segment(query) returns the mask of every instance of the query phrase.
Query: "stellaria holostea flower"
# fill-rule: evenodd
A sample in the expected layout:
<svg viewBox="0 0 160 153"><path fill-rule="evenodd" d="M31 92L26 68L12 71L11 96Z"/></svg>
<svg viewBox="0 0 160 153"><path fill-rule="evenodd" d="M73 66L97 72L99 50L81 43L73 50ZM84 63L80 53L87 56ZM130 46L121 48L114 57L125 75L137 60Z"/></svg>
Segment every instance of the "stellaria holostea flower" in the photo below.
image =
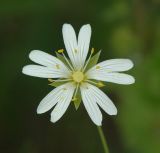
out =
<svg viewBox="0 0 160 153"><path fill-rule="evenodd" d="M29 57L31 60L40 65L28 65L24 67L22 72L27 75L44 78L48 78L52 86L56 86L40 103L37 109L38 114L44 113L50 109L55 106L55 107L51 113L51 121L54 122L58 121L63 115L67 109L72 100L73 101L77 109L82 99L83 103L90 117L95 124L99 126L102 124L102 115L99 107L101 107L104 111L110 115L117 115L117 110L115 106L105 93L104 93L97 87L101 87L105 84L102 82L111 82L119 84L131 84L135 82L134 78L131 76L120 72L126 71L132 68L133 64L131 60L127 59L114 59L106 60L97 64L100 52L92 56L94 52L94 48L92 48L89 56L87 60L91 34L91 28L89 24L85 25L81 28L77 40L75 32L73 28L70 24L64 24L62 30L64 42L69 58L66 57L63 49L57 50L57 58L42 51L36 50L31 51Z"/></svg>

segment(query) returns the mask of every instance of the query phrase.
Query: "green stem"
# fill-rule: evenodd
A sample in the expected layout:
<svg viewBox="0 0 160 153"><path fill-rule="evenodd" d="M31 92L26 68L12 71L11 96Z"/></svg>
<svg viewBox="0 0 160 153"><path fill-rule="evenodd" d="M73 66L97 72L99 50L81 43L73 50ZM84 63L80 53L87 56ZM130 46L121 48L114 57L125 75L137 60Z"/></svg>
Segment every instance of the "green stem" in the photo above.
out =
<svg viewBox="0 0 160 153"><path fill-rule="evenodd" d="M109 153L109 151L107 143L102 129L101 126L97 126L98 132L103 146L104 150L105 153Z"/></svg>

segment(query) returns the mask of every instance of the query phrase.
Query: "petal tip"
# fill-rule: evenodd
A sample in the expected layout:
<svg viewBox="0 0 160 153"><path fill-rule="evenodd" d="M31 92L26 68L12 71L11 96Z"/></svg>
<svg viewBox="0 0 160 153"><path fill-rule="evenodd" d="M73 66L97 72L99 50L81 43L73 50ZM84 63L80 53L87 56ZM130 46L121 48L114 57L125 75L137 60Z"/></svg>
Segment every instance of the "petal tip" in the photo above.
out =
<svg viewBox="0 0 160 153"><path fill-rule="evenodd" d="M37 54L38 53L43 52L39 50L33 50L29 53L29 57L32 61L32 57L33 59Z"/></svg>
<svg viewBox="0 0 160 153"><path fill-rule="evenodd" d="M114 115L117 115L117 111L118 112L116 107L114 106L111 110L110 108L110 112L107 113L112 116Z"/></svg>
<svg viewBox="0 0 160 153"><path fill-rule="evenodd" d="M117 115L117 109L116 111L111 113L110 115Z"/></svg>
<svg viewBox="0 0 160 153"><path fill-rule="evenodd" d="M132 79L131 79L129 84L134 84L135 83L135 79L132 75Z"/></svg>
<svg viewBox="0 0 160 153"><path fill-rule="evenodd" d="M28 67L27 65L22 68L22 72L23 74L27 74L27 68L28 70L27 66Z"/></svg>
<svg viewBox="0 0 160 153"><path fill-rule="evenodd" d="M51 115L50 121L53 123L54 123L58 120L55 120Z"/></svg>
<svg viewBox="0 0 160 153"><path fill-rule="evenodd" d="M62 27L62 29L63 31L67 29L68 31L68 28L73 28L71 24L68 23L64 23Z"/></svg>
<svg viewBox="0 0 160 153"><path fill-rule="evenodd" d="M100 121L93 121L95 125L96 124L98 126L102 126L102 120Z"/></svg>
<svg viewBox="0 0 160 153"><path fill-rule="evenodd" d="M99 126L102 126L102 122L101 122L95 125Z"/></svg>
<svg viewBox="0 0 160 153"><path fill-rule="evenodd" d="M82 26L82 30L84 27L87 31L88 29L88 32L91 32L91 25L90 24L86 24Z"/></svg>
<svg viewBox="0 0 160 153"><path fill-rule="evenodd" d="M129 69L132 69L134 65L134 64L132 60L128 59L128 62L130 65Z"/></svg>
<svg viewBox="0 0 160 153"><path fill-rule="evenodd" d="M41 114L45 112L43 110L39 108L39 105L36 112L38 113L36 114Z"/></svg>
<svg viewBox="0 0 160 153"><path fill-rule="evenodd" d="M92 25L88 24L83 25L89 28L91 28L91 26Z"/></svg>
<svg viewBox="0 0 160 153"><path fill-rule="evenodd" d="M71 25L69 23L64 23L63 26Z"/></svg>

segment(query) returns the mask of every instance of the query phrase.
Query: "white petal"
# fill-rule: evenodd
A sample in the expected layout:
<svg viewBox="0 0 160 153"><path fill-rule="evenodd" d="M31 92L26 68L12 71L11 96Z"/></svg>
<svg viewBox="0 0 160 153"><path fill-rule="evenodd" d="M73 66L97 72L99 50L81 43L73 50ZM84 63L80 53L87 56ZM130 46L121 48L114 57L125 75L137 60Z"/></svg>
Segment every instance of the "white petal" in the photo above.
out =
<svg viewBox="0 0 160 153"><path fill-rule="evenodd" d="M65 72L60 69L57 69L53 67L54 68L48 67L47 67L36 65L26 65L28 66L24 66L22 72L23 73L27 75L38 77L43 78L68 78L70 74L69 72Z"/></svg>
<svg viewBox="0 0 160 153"><path fill-rule="evenodd" d="M67 109L72 99L75 88L75 86L71 83L69 83L66 88L66 91L65 89L62 95L61 93L61 96L57 104L51 114L51 122L55 123L57 121L61 118Z"/></svg>
<svg viewBox="0 0 160 153"><path fill-rule="evenodd" d="M30 52L29 57L31 60L38 64L49 67L54 67L55 65L59 65L66 71L68 70L66 66L57 58L49 54L42 51L36 50L34 50Z"/></svg>
<svg viewBox="0 0 160 153"><path fill-rule="evenodd" d="M64 89L66 89L68 85L68 83L60 86L59 86L51 91L47 96L43 98L39 105L37 109L37 113L39 114L44 113L49 110L60 100L61 96L64 92Z"/></svg>
<svg viewBox="0 0 160 153"><path fill-rule="evenodd" d="M133 66L133 62L131 60L127 59L109 59L111 60L107 60L97 64L97 65L90 69L90 71L92 71L96 70L96 67L99 67L98 71L99 69L99 71L112 72L117 72L126 71L132 68Z"/></svg>
<svg viewBox="0 0 160 153"><path fill-rule="evenodd" d="M87 75L88 78L91 79L99 80L103 81L116 83L119 84L127 84L125 85L129 84L133 84L135 81L134 77L131 76L131 75L120 73L112 72L114 73L100 72L96 71L98 72L89 72Z"/></svg>
<svg viewBox="0 0 160 153"><path fill-rule="evenodd" d="M91 33L91 27L88 23L87 25L82 26L79 33L78 38L78 50L80 53L80 57L79 55L81 64L83 66L85 62L88 52L90 43Z"/></svg>
<svg viewBox="0 0 160 153"><path fill-rule="evenodd" d="M91 119L96 125L101 126L102 122L102 115L98 106L97 105L95 100L94 97L91 96L89 91L89 87L87 83L85 85L81 85L80 90L81 88L81 93L83 102L86 109Z"/></svg>
<svg viewBox="0 0 160 153"><path fill-rule="evenodd" d="M135 82L135 78L127 74L119 73L118 72L126 71L132 68L133 66L133 64L131 60L127 59L110 59L112 60L107 60L100 63L99 63L87 71L86 74L88 78L88 79L92 79L104 81L117 83L120 84L131 84Z"/></svg>
<svg viewBox="0 0 160 153"><path fill-rule="evenodd" d="M110 115L116 115L117 113L117 109L113 103L108 97L107 95L103 93L100 89L90 84L88 84L90 96L94 99L103 110Z"/></svg>
<svg viewBox="0 0 160 153"><path fill-rule="evenodd" d="M64 24L62 30L63 38L64 42L69 58L70 58L73 65L74 66L76 67L77 66L76 57L77 51L76 53L77 49L77 40L75 32L73 28L70 24Z"/></svg>

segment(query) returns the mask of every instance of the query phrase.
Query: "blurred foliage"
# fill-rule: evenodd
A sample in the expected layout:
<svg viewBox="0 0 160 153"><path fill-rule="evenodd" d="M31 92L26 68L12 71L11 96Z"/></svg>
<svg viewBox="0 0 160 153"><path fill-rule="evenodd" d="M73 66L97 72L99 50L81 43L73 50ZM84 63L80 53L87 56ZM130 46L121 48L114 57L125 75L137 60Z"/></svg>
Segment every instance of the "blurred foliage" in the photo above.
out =
<svg viewBox="0 0 160 153"><path fill-rule="evenodd" d="M101 60L112 58L129 58L133 60L136 66L129 73L136 77L136 84L129 86L124 86L108 83L104 90L115 103L118 109L118 115L114 117L103 114L103 127L110 147L111 153L160 153L160 147L160 71L160 4L159 0L124 0L114 1L104 0L100 1L96 0L47 0L43 1L21 0L7 1L1 0L0 5L0 66L1 72L0 87L0 136L0 152L7 153L40 153L44 152L49 153L57 152L84 153L94 153L103 152L95 126L90 120L82 104L76 112L72 103L65 115L59 122L52 124L49 120L50 114L36 115L36 108L39 102L53 87L48 86L48 80L29 77L22 75L21 71L23 66L31 62L28 58L29 52L33 49L39 49L55 55L55 51L64 47L62 39L61 28L64 22L71 23L77 31L83 24L90 23L93 31L91 43L91 47L95 47L97 52L102 48Z"/></svg>

